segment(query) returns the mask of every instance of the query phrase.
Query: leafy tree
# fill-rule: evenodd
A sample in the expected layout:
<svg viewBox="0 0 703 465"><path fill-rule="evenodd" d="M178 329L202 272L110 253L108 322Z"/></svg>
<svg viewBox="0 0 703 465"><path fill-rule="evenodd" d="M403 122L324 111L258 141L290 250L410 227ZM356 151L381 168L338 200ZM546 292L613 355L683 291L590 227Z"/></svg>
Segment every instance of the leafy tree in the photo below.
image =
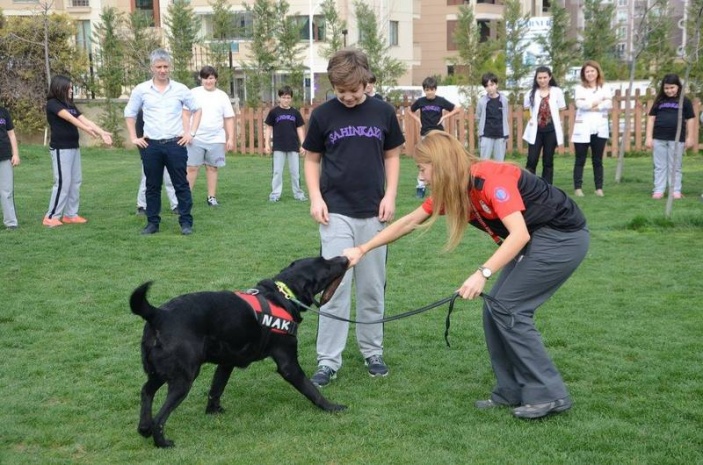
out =
<svg viewBox="0 0 703 465"><path fill-rule="evenodd" d="M209 44L209 49L211 53L211 64L218 69L218 87L228 93L230 92L230 84L233 80L233 75L232 70L229 64L230 48L230 42L229 38L233 36L234 22L235 17L230 4L227 0L216 0L210 4L213 9L213 30L211 40Z"/></svg>
<svg viewBox="0 0 703 465"><path fill-rule="evenodd" d="M42 3L37 14L29 16L16 16L5 18L1 14L3 26L0 30L0 67L3 71L0 75L0 100L12 113L18 132L30 132L40 130L46 123L44 108L46 94L52 73L63 74L71 77L76 84L80 84L81 71L87 69L87 56L80 50L76 48L74 40L76 33L74 22L67 14L49 14L48 5Z"/></svg>
<svg viewBox="0 0 703 465"><path fill-rule="evenodd" d="M347 31L347 23L340 18L337 6L335 0L324 0L320 6L320 10L324 20L325 18L328 46L321 47L320 53L323 58L328 59L335 53L344 47L344 35L343 31Z"/></svg>
<svg viewBox="0 0 703 465"><path fill-rule="evenodd" d="M250 52L247 60L244 64L246 75L246 104L253 107L260 106L263 90L270 89L271 75L278 60L276 34L276 30L279 19L277 15L277 3L272 0L255 0L253 4L244 4L245 10L253 15L253 32L250 44Z"/></svg>
<svg viewBox="0 0 703 465"><path fill-rule="evenodd" d="M582 56L583 60L595 60L600 64L604 71L605 76L612 78L618 74L618 66L614 53L617 40L616 31L612 26L615 15L615 3L604 3L600 0L584 0L583 5L583 13L586 26L583 31L582 52Z"/></svg>
<svg viewBox="0 0 703 465"><path fill-rule="evenodd" d="M93 36L96 47L99 66L98 71L98 89L100 94L106 97L105 111L100 118L100 125L113 134L113 142L115 146L121 146L124 142L120 130L125 122L122 116L122 107L113 100L121 96L125 79L124 62L125 41L119 31L124 30L125 16L113 7L106 7L101 12L100 21L96 26Z"/></svg>
<svg viewBox="0 0 703 465"><path fill-rule="evenodd" d="M378 88L382 90L384 86L393 86L397 84L397 80L406 72L406 66L401 60L391 57L389 53L390 46L387 39L379 29L375 12L365 3L363 3L359 0L355 0L354 4L355 14L360 35L360 39L357 44L358 48L365 52L369 60L369 65L376 78Z"/></svg>
<svg viewBox="0 0 703 465"><path fill-rule="evenodd" d="M670 23L669 19L668 0L654 0L643 5L633 30L632 47L628 58L629 78L628 95L633 96L635 75L637 62L641 55L649 48L671 47L669 45L655 42L663 40L670 44L669 37L665 32ZM618 162L616 168L615 182L621 182L624 162L625 142L619 145ZM631 118L631 105L625 105L625 119L624 134L630 134Z"/></svg>
<svg viewBox="0 0 703 465"><path fill-rule="evenodd" d="M686 30L691 33L685 47L685 54L683 58L686 65L685 74L682 80L685 84L692 82L691 76L694 67L700 67L701 57L703 50L703 0L690 0L687 13L688 20L686 26ZM669 186L674 186L676 171L673 167L679 166L679 161L683 156L683 150L679 143L674 146L674 155L671 166L669 168ZM686 92L682 90L679 97L677 129L675 140L679 141L684 122L683 119L683 101ZM665 208L665 217L670 220L673 210L673 190L669 189L668 197Z"/></svg>
<svg viewBox="0 0 703 465"><path fill-rule="evenodd" d="M193 71L191 67L191 62L193 54L193 47L198 41L200 26L198 18L195 14L188 0L175 0L168 7L168 16L165 22L167 28L165 29L173 60L173 75L175 80L190 86L194 84Z"/></svg>
<svg viewBox="0 0 703 465"><path fill-rule="evenodd" d="M276 36L278 43L277 49L280 59L278 69L288 71L288 76L287 83L293 90L294 105L298 106L304 101L304 80L305 68L298 58L302 52L304 47L300 40L300 31L299 26L294 17L288 15L288 3L282 2L279 11L280 17L284 18L281 23L280 28L278 28Z"/></svg>
<svg viewBox="0 0 703 465"><path fill-rule="evenodd" d="M96 55L99 63L99 85L100 93L108 98L118 98L122 93L122 87L124 80L124 53L125 45L119 31L123 29L124 21L124 15L114 7L105 7L100 14L100 22L96 24L93 36L97 51Z"/></svg>
<svg viewBox="0 0 703 465"><path fill-rule="evenodd" d="M138 10L129 15L128 30L128 40L126 41L125 60L127 71L127 84L132 86L147 80L151 77L150 64L150 53L154 50L162 46L161 42L155 31L150 26L151 20Z"/></svg>
<svg viewBox="0 0 703 465"><path fill-rule="evenodd" d="M501 49L505 50L506 70L506 90L511 91L511 98L514 100L521 88L521 81L530 73L530 65L526 63L524 58L529 44L522 39L526 34L528 30L529 15L522 15L521 11L522 7L520 0L506 0L505 6L504 20L500 22L501 40L500 39Z"/></svg>
<svg viewBox="0 0 703 465"><path fill-rule="evenodd" d="M458 8L457 22L453 37L456 45L458 53L454 60L455 67L466 75L468 86L462 88L462 93L468 96L471 101L475 101L478 96L475 91L476 87L476 83L480 83L481 75L484 71L484 65L490 58L493 53L493 50L488 42L481 42L480 32L472 8L462 5Z"/></svg>
<svg viewBox="0 0 703 465"><path fill-rule="evenodd" d="M568 39L568 33L570 26L570 18L566 9L557 2L551 2L550 11L552 19L552 25L547 36L539 36L537 40L549 58L553 74L560 83L564 79L576 53L578 42L574 39Z"/></svg>
<svg viewBox="0 0 703 465"><path fill-rule="evenodd" d="M687 40L684 48L686 69L688 75L684 82L688 84L690 93L695 97L703 99L703 44L701 41L701 17L703 9L703 0L689 0L688 5L686 29L686 34Z"/></svg>

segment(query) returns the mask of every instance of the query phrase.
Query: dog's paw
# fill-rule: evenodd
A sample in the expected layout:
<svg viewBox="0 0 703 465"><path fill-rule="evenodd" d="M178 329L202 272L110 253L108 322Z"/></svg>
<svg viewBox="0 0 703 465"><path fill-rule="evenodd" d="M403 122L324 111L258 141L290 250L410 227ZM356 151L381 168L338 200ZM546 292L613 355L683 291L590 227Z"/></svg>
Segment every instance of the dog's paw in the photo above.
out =
<svg viewBox="0 0 703 465"><path fill-rule="evenodd" d="M156 447L163 448L172 448L176 445L173 441L165 439L162 440L157 442L155 440L155 443Z"/></svg>
<svg viewBox="0 0 703 465"><path fill-rule="evenodd" d="M208 405L206 408L206 414L214 415L218 414L221 414L225 412L225 409L219 405Z"/></svg>
<svg viewBox="0 0 703 465"><path fill-rule="evenodd" d="M152 436L152 431L151 426L139 425L138 429L138 433L143 436L143 437L148 438Z"/></svg>
<svg viewBox="0 0 703 465"><path fill-rule="evenodd" d="M347 406L340 404L330 404L330 405L326 410L326 411L331 412L338 412L343 411L347 409Z"/></svg>

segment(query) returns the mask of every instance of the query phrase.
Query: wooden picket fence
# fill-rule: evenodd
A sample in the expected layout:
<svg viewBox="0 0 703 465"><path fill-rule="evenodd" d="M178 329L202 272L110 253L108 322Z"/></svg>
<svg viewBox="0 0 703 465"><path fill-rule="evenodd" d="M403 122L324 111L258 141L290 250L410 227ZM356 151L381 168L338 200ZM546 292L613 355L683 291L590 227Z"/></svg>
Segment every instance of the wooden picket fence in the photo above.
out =
<svg viewBox="0 0 703 465"><path fill-rule="evenodd" d="M620 144L624 143L626 152L647 150L645 146L646 126L647 116L653 102L652 96L643 97L637 91L634 96L622 95L618 90L613 99L613 109L610 114L611 128L610 138L606 148L605 156L617 156ZM240 153L264 155L264 121L270 108L251 108L245 107L235 116L237 134L235 152ZM445 129L462 141L468 149L477 152L478 144L476 129L475 108L469 107L462 109L445 124ZM508 119L511 129L507 152L527 155L527 143L521 139L529 115L518 105L513 105L509 110ZM396 110L398 119L406 140L402 153L411 157L415 146L420 140L419 127L416 121L411 117L408 105L401 105ZM557 154L573 153L573 146L569 141L575 118L575 108L572 102L562 114L562 122L565 138L565 145L558 147ZM695 133L699 134L699 120L702 104L697 98L693 103L696 116ZM303 117L307 123L313 107L305 107L300 110ZM630 124L625 123L626 105L630 105L631 113ZM703 143L699 139L693 150L703 150Z"/></svg>

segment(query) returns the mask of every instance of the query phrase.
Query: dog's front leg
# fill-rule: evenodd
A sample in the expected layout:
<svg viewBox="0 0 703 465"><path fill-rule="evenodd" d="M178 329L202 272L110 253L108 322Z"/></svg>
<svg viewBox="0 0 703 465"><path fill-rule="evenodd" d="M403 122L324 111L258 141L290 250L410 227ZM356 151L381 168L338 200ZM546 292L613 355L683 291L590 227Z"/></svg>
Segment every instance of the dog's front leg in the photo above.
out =
<svg viewBox="0 0 703 465"><path fill-rule="evenodd" d="M206 414L215 414L225 412L220 403L220 399L222 395L234 368L234 365L218 365L213 376L211 387L208 396L208 402L206 408Z"/></svg>
<svg viewBox="0 0 703 465"><path fill-rule="evenodd" d="M316 386L308 379L298 361L297 356L297 347L294 347L291 351L290 347L283 347L272 351L271 356L277 364L277 371L281 376L314 404L325 411L334 412L346 409L344 405L332 403L324 397Z"/></svg>

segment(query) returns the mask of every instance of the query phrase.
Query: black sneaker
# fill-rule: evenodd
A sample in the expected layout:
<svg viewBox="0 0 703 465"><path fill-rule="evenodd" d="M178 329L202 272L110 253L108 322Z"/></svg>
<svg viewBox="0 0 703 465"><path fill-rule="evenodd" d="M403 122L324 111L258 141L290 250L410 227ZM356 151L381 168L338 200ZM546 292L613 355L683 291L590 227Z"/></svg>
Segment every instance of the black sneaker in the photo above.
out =
<svg viewBox="0 0 703 465"><path fill-rule="evenodd" d="M557 414L569 410L572 406L572 401L568 396L554 401L540 404L524 405L513 409L513 415L516 417L526 419L537 419L545 417L549 415Z"/></svg>
<svg viewBox="0 0 703 465"><path fill-rule="evenodd" d="M207 196L207 201L206 201L208 206L219 206L219 204L214 196L209 196L208 198Z"/></svg>
<svg viewBox="0 0 703 465"><path fill-rule="evenodd" d="M323 387L330 384L332 380L336 379L336 371L327 366L319 365L317 370L311 378L311 382L318 387Z"/></svg>
<svg viewBox="0 0 703 465"><path fill-rule="evenodd" d="M366 358L365 363L367 365L370 376L377 377L383 377L388 376L389 370L383 359L382 355L374 355Z"/></svg>

